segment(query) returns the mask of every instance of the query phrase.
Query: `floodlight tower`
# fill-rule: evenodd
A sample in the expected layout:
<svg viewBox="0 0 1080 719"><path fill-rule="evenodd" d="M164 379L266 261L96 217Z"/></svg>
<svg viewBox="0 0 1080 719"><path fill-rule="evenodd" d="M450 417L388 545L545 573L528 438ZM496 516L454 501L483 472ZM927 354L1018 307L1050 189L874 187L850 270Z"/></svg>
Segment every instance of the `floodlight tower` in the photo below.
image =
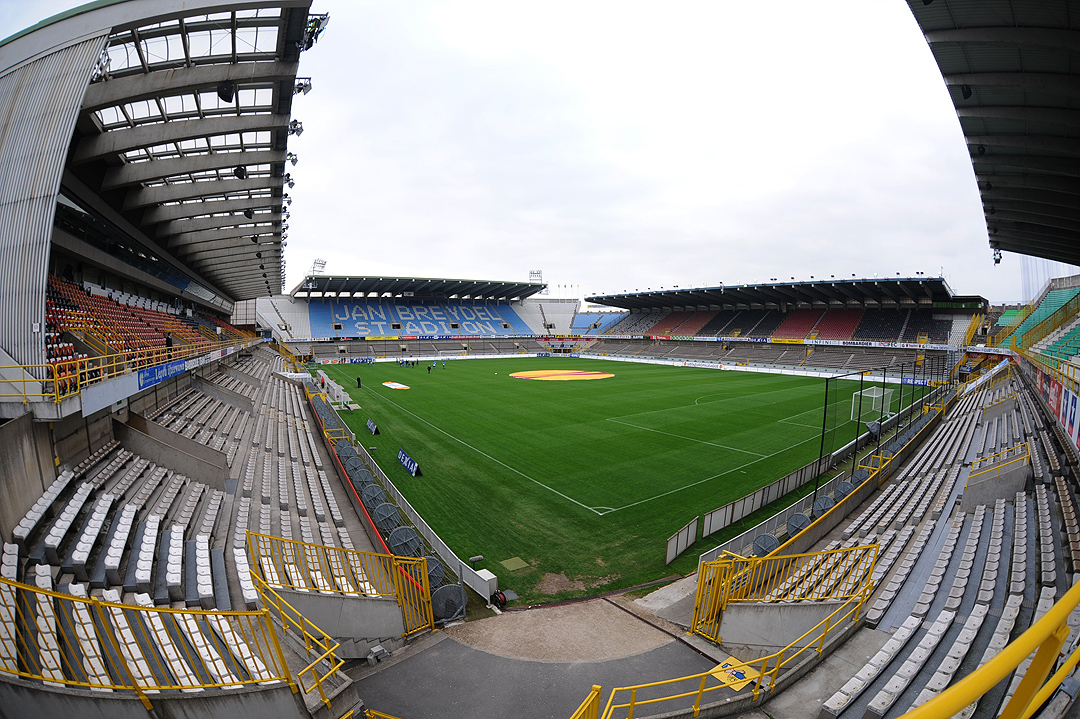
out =
<svg viewBox="0 0 1080 719"><path fill-rule="evenodd" d="M311 275L317 275L322 274L327 264L326 260L322 259L315 259L311 268L308 274Z"/></svg>
<svg viewBox="0 0 1080 719"><path fill-rule="evenodd" d="M529 275L529 283L543 283L542 272L541 270L530 270ZM549 290L545 287L539 294L544 295L549 295Z"/></svg>

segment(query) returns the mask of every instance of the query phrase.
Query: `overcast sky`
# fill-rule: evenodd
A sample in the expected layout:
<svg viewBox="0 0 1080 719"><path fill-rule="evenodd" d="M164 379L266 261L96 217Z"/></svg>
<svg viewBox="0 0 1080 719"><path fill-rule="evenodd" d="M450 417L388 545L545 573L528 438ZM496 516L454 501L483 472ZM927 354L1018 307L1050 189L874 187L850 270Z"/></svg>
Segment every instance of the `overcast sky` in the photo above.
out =
<svg viewBox="0 0 1080 719"><path fill-rule="evenodd" d="M1020 262L1013 254L994 267L974 176L958 120L930 52L904 0L708 2L375 2L316 0L312 12L331 12L331 24L315 47L301 56L300 75L313 77L314 90L294 101L293 114L306 131L289 142L298 159L286 258L290 289L319 257L327 260L327 273L522 281L538 268L556 295L759 282L779 278L944 275L956 292L1001 300L1020 300ZM0 0L0 37L78 3Z"/></svg>

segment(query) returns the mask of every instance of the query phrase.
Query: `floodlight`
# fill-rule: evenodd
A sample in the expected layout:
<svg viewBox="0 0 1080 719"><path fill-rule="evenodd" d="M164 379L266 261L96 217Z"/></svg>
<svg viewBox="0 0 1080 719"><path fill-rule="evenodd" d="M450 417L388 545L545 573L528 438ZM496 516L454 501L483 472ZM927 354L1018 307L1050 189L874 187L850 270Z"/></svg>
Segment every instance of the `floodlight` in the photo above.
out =
<svg viewBox="0 0 1080 719"><path fill-rule="evenodd" d="M961 84L960 88L963 99L968 99L972 96L972 91L970 87L965 84Z"/></svg>
<svg viewBox="0 0 1080 719"><path fill-rule="evenodd" d="M238 179L243 180L247 178L248 174L246 168L243 166L238 166L233 170L234 174Z"/></svg>
<svg viewBox="0 0 1080 719"><path fill-rule="evenodd" d="M301 122L294 119L290 121L288 128L288 134L294 134L298 136L302 134L303 130L303 126Z"/></svg>
<svg viewBox="0 0 1080 719"><path fill-rule="evenodd" d="M262 275L265 279L267 276L267 275L264 271L262 274Z"/></svg>
<svg viewBox="0 0 1080 719"><path fill-rule="evenodd" d="M226 103L232 103L235 95L235 85L229 81L222 81L217 87L217 94L222 101Z"/></svg>
<svg viewBox="0 0 1080 719"><path fill-rule="evenodd" d="M253 210L249 208L243 211L244 216L248 219L253 219L254 214Z"/></svg>
<svg viewBox="0 0 1080 719"><path fill-rule="evenodd" d="M992 207L989 210L989 214L991 215L995 215L996 213L996 208Z"/></svg>
<svg viewBox="0 0 1080 719"><path fill-rule="evenodd" d="M289 187L291 189L295 186L295 182L287 172L284 176L284 181Z"/></svg>
<svg viewBox="0 0 1080 719"><path fill-rule="evenodd" d="M264 264L260 264L259 267L262 270L266 269Z"/></svg>
<svg viewBox="0 0 1080 719"><path fill-rule="evenodd" d="M294 89L294 94L301 93L305 95L309 93L312 88L312 83L310 78L297 78L297 83Z"/></svg>
<svg viewBox="0 0 1080 719"><path fill-rule="evenodd" d="M252 242L257 244L258 242L258 236L256 235L252 235L250 239L251 239Z"/></svg>
<svg viewBox="0 0 1080 719"><path fill-rule="evenodd" d="M986 147L981 144L977 146L977 151L979 155L984 155L986 151Z"/></svg>
<svg viewBox="0 0 1080 719"><path fill-rule="evenodd" d="M260 252L256 252L256 257L261 259L262 257L262 253Z"/></svg>
<svg viewBox="0 0 1080 719"><path fill-rule="evenodd" d="M294 166L298 163L298 156L294 153L288 152L286 156L286 160L290 162Z"/></svg>

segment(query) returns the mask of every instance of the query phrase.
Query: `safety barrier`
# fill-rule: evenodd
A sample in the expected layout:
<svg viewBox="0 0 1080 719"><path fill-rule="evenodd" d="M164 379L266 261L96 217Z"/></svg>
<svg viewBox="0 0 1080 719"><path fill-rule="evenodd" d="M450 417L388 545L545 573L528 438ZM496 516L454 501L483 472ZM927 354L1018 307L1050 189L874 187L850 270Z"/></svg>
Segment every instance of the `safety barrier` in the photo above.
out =
<svg viewBox="0 0 1080 719"><path fill-rule="evenodd" d="M125 374L172 362L208 355L218 351L235 347L247 348L259 342L259 339L241 343L235 341L142 350L136 350L80 359L41 364L0 366L0 399L20 399L25 403L33 400L59 402L77 395L88 386Z"/></svg>
<svg viewBox="0 0 1080 719"><path fill-rule="evenodd" d="M601 685L593 685L590 693L578 708L571 716L570 719L598 719L599 715L602 690Z"/></svg>
<svg viewBox="0 0 1080 719"><path fill-rule="evenodd" d="M303 646L310 663L295 673L300 689L306 695L317 689L324 706L330 707L331 703L323 686L327 679L342 667L345 661L337 657L335 653L340 644L318 627L305 618L260 577L257 572L252 572L251 577L264 606L274 611L284 632L293 634ZM310 684L304 684L304 675L310 675Z"/></svg>
<svg viewBox="0 0 1080 719"><path fill-rule="evenodd" d="M66 687L134 692L149 711L152 707L148 694L169 690L187 691L286 682L296 691L296 684L287 667L269 611L207 611L122 604L57 592L0 578L0 618L6 631L0 641L0 672ZM156 646L161 651L145 651Z"/></svg>
<svg viewBox="0 0 1080 719"><path fill-rule="evenodd" d="M719 559L700 565L691 631L719 643L720 614L733 602L844 600L873 592L871 577L877 559L879 544L783 556L745 557L728 552Z"/></svg>
<svg viewBox="0 0 1080 719"><path fill-rule="evenodd" d="M365 709L365 719L399 719L398 717L371 709ZM341 719L348 719L346 716Z"/></svg>
<svg viewBox="0 0 1080 719"><path fill-rule="evenodd" d="M1015 338L1013 335L1016 330L1030 314L1035 310L1035 303L1030 303L1019 311L1015 318L1015 323L1003 328L998 334L991 338L988 337L988 345L992 347L1002 347L1004 342L1006 347L1015 347Z"/></svg>
<svg viewBox="0 0 1080 719"><path fill-rule="evenodd" d="M1028 348L1041 340L1073 318L1080 312L1080 293L1061 306L1061 307L1018 338L1015 345L1019 348Z"/></svg>
<svg viewBox="0 0 1080 719"><path fill-rule="evenodd" d="M657 704L667 704L670 709L682 708L691 698L693 715L697 717L704 701L722 689L751 684L754 701L759 699L762 693L774 691L780 672L811 653L822 656L829 636L858 624L864 603L870 596L870 587L866 583L863 590L846 600L816 625L783 649L767 656L745 662L734 661L731 665L684 677L638 685L613 688L602 712L597 715L589 714L592 697L601 691L600 687L594 686L591 694L572 717L610 719L618 712L629 719L633 717L637 708ZM710 677L717 683L708 685Z"/></svg>
<svg viewBox="0 0 1080 719"><path fill-rule="evenodd" d="M298 591L316 590L321 593L357 596L394 598L401 608L407 635L434 627L426 559L379 554L303 542L248 532L248 545L252 568L268 587Z"/></svg>
<svg viewBox="0 0 1080 719"><path fill-rule="evenodd" d="M1028 719L1050 698L1066 677L1072 673L1080 659L1080 643L1059 663L1059 656L1069 631L1067 621L1070 614L1080 603L1080 583L1074 585L1045 615L983 665L934 698L903 715L901 719L930 719L953 716L979 699L1012 673L1031 655L1035 655L1024 676L1009 702L998 715L1002 719ZM1050 675L1056 664L1058 669Z"/></svg>
<svg viewBox="0 0 1080 719"><path fill-rule="evenodd" d="M984 314L974 313L965 332L963 346L966 347L971 345L972 339L978 330L985 318Z"/></svg>
<svg viewBox="0 0 1080 719"><path fill-rule="evenodd" d="M977 466L988 466L988 468L970 473L965 487L969 486L972 479L992 472L997 479L1003 469L1019 462L1030 464L1031 458L1029 443L1025 442L976 461Z"/></svg>

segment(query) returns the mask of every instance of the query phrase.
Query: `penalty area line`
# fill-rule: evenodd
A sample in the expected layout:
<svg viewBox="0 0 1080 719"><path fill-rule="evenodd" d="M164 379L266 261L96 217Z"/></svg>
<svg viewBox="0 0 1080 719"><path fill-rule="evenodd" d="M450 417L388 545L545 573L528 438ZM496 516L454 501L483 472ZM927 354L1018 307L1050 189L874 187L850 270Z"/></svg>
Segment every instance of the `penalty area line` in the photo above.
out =
<svg viewBox="0 0 1080 719"><path fill-rule="evenodd" d="M685 441L695 442L715 447L737 452L749 454L762 458L766 455L751 451L711 442L688 437L651 428L639 426L631 423L623 422L616 418L607 418L608 421L637 429L656 433L684 440Z"/></svg>
<svg viewBox="0 0 1080 719"><path fill-rule="evenodd" d="M615 508L603 513L604 515L643 504L688 489L724 476L777 455L792 448L813 440L817 440L820 438L815 436L788 446L783 449L776 452L751 461L726 471L665 492L660 494L625 505L621 507Z"/></svg>
<svg viewBox="0 0 1080 719"><path fill-rule="evenodd" d="M416 419L480 455L505 468L584 509L590 511L599 516L603 516L606 512L598 511L598 509L584 504L535 479L478 449L403 407L387 397L380 395L381 399L385 400Z"/></svg>

